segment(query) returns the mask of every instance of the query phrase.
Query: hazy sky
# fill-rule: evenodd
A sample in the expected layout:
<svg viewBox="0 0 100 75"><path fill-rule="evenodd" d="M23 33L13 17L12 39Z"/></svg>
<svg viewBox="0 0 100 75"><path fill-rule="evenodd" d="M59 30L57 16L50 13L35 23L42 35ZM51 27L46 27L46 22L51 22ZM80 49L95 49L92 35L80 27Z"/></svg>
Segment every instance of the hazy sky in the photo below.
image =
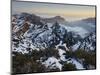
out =
<svg viewBox="0 0 100 75"><path fill-rule="evenodd" d="M39 15L43 17L48 17L59 16L57 15L64 17L66 20L71 21L80 19L90 17L95 17L95 6L85 6L73 5L57 4L43 3L28 2L13 1L12 4L12 12L13 14L18 13L25 12L29 13L33 13Z"/></svg>

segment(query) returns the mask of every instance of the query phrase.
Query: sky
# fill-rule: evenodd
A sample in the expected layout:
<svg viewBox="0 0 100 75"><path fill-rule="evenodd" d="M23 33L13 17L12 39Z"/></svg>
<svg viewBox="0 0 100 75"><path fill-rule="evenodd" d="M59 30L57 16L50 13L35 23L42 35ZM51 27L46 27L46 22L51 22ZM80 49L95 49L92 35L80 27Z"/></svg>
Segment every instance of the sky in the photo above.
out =
<svg viewBox="0 0 100 75"><path fill-rule="evenodd" d="M95 17L95 6L88 6L76 5L62 4L58 4L44 3L30 2L17 1L13 1L12 4L12 14L15 14L23 12L34 14L38 15L42 17L47 17L45 18L50 17L59 16L63 17L68 21L72 21L81 19L91 17Z"/></svg>

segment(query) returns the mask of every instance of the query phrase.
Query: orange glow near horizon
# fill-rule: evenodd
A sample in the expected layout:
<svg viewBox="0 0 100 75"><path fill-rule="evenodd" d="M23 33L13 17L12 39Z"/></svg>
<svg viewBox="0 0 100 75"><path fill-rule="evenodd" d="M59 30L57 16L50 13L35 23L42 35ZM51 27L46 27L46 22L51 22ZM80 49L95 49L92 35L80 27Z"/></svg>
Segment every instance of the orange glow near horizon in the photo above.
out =
<svg viewBox="0 0 100 75"><path fill-rule="evenodd" d="M95 17L95 6L85 6L71 5L66 5L68 4L64 5L56 4L52 4L46 3L48 4L44 3L38 3L24 2L13 2L12 5L13 5L12 10L13 13L18 12L24 12L36 14L43 15L45 17L44 15L51 16L57 16L58 15L64 17L64 18L68 18L68 17L73 19L74 21L74 18L84 18L91 17Z"/></svg>

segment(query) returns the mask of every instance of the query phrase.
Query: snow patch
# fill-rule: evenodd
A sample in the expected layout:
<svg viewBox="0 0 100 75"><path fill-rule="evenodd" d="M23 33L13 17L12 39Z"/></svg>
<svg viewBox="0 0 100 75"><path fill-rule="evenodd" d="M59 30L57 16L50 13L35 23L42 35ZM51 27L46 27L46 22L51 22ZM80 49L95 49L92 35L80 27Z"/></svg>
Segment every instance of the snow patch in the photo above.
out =
<svg viewBox="0 0 100 75"><path fill-rule="evenodd" d="M72 50L74 50L74 51L78 49L81 43L78 41L78 43L76 43L76 44L72 46Z"/></svg>
<svg viewBox="0 0 100 75"><path fill-rule="evenodd" d="M51 68L51 69L56 67L60 69L61 71L62 67L62 66L59 62L59 60L54 57L50 57L45 61L41 63L43 64L47 67Z"/></svg>
<svg viewBox="0 0 100 75"><path fill-rule="evenodd" d="M64 50L58 49L60 58L60 60L66 61L65 55L62 54L66 53Z"/></svg>
<svg viewBox="0 0 100 75"><path fill-rule="evenodd" d="M76 68L79 69L85 69L83 66L83 65L73 58L69 61L66 62L69 63L75 64Z"/></svg>

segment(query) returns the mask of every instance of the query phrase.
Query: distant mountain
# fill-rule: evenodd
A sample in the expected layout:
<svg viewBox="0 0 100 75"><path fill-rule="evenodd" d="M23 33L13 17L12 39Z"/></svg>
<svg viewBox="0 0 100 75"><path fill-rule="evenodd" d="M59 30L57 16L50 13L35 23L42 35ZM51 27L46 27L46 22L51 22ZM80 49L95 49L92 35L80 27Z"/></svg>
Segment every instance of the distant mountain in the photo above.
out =
<svg viewBox="0 0 100 75"><path fill-rule="evenodd" d="M63 17L59 16L56 16L51 18L47 18L41 19L44 21L48 23L55 23L56 22L61 23L65 22L65 19Z"/></svg>
<svg viewBox="0 0 100 75"><path fill-rule="evenodd" d="M36 23L40 21L43 21L47 23L55 23L56 22L61 23L65 22L65 19L63 17L59 16L57 16L49 18L45 18L38 16L34 14L22 13L21 13L20 17L21 19L25 19L26 21L30 21L32 23ZM14 16L13 14L13 18L15 16L16 18L17 14L15 14Z"/></svg>
<svg viewBox="0 0 100 75"><path fill-rule="evenodd" d="M63 26L69 31L74 31L74 32L79 34L83 37L87 36L87 33L95 32L96 30L96 19L94 18L88 18L84 19L71 22L68 22L61 25Z"/></svg>
<svg viewBox="0 0 100 75"><path fill-rule="evenodd" d="M88 23L93 23L95 26L96 22L96 18L94 17L85 19L81 20L84 21Z"/></svg>

